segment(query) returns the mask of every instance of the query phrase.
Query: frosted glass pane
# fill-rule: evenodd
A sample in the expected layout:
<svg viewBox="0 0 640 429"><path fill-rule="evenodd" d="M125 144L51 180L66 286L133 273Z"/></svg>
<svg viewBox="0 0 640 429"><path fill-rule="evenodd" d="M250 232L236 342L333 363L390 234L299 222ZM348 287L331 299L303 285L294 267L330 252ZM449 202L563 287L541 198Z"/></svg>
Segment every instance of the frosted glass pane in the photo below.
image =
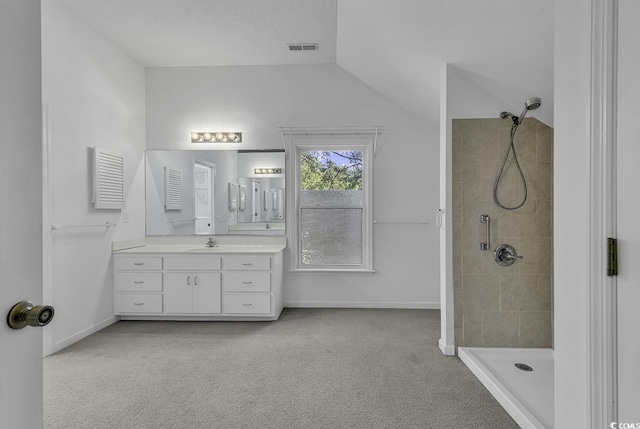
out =
<svg viewBox="0 0 640 429"><path fill-rule="evenodd" d="M301 191L301 206L362 206L364 203L364 193L360 190L350 190L304 191Z"/></svg>
<svg viewBox="0 0 640 429"><path fill-rule="evenodd" d="M357 208L349 209L317 209L302 209L300 227L302 243L301 265L363 265L362 242L362 209Z"/></svg>

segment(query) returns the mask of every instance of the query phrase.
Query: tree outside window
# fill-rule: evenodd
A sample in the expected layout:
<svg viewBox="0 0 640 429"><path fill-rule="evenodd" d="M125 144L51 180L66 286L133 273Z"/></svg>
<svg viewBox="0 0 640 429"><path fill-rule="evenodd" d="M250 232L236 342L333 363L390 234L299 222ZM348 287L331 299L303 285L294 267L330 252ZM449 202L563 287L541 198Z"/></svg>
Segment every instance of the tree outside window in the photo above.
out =
<svg viewBox="0 0 640 429"><path fill-rule="evenodd" d="M363 151L351 151L343 150L321 151L300 151L300 236L301 240L300 265L305 266L359 266L364 264L363 231L364 194L363 187Z"/></svg>

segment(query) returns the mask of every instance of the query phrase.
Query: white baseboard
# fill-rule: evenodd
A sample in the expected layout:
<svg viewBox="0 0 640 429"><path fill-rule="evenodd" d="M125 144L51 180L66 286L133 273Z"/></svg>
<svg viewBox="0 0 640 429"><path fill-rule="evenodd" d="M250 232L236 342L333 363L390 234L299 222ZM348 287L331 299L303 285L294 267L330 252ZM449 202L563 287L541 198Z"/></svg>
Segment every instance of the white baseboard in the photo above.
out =
<svg viewBox="0 0 640 429"><path fill-rule="evenodd" d="M51 350L44 350L44 357L51 355L75 343L80 340L113 324L120 320L120 318L116 316L113 316L103 321L90 326L77 333L70 336L60 341L56 342L51 346Z"/></svg>
<svg viewBox="0 0 640 429"><path fill-rule="evenodd" d="M451 345L446 345L442 339L440 339L439 342L439 347L442 353L447 356L455 356L456 350L455 346Z"/></svg>
<svg viewBox="0 0 640 429"><path fill-rule="evenodd" d="M377 308L400 309L440 309L440 302L364 302L342 301L284 301L284 308Z"/></svg>

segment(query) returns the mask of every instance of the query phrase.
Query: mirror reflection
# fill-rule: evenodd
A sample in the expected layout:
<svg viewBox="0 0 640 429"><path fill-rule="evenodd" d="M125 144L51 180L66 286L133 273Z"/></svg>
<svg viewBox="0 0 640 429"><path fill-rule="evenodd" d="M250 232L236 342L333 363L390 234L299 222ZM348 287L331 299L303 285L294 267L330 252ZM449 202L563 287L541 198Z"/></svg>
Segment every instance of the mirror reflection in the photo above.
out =
<svg viewBox="0 0 640 429"><path fill-rule="evenodd" d="M285 183L284 172L285 156L282 150L255 151L241 150L147 150L146 158L146 235L285 235Z"/></svg>

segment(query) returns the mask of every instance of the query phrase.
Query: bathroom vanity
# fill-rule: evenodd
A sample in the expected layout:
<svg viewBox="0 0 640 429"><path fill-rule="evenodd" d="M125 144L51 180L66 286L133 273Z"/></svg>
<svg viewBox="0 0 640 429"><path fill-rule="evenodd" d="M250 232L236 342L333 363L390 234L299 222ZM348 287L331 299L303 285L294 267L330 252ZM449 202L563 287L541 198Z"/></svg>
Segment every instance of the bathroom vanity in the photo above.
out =
<svg viewBox="0 0 640 429"><path fill-rule="evenodd" d="M120 249L114 245L115 314L126 320L277 320L283 308L283 260L284 240L273 239L269 241L244 240L239 242L230 240L209 248L201 241L191 239L191 243L177 240L160 240L133 247Z"/></svg>

